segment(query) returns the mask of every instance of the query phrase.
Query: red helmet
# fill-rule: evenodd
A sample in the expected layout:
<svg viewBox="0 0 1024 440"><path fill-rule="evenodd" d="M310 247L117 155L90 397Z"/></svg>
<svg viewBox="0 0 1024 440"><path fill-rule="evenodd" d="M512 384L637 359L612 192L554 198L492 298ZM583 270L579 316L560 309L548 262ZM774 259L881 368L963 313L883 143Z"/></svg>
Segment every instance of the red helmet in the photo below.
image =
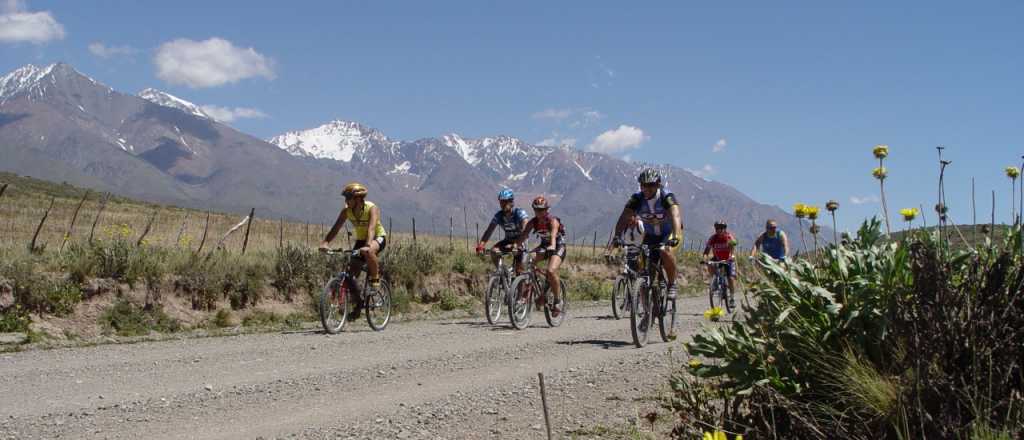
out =
<svg viewBox="0 0 1024 440"><path fill-rule="evenodd" d="M544 196L537 196L532 202L532 207L535 209L545 209L549 208L548 202Z"/></svg>

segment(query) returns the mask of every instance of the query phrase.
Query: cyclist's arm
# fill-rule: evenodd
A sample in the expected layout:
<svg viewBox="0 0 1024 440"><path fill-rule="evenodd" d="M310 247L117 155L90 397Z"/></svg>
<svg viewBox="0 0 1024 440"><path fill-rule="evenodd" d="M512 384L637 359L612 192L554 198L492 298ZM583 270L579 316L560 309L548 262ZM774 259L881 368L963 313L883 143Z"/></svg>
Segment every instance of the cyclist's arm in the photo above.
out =
<svg viewBox="0 0 1024 440"><path fill-rule="evenodd" d="M734 260L736 253L736 249L738 245L738 241L733 237L731 236L728 243L729 247L730 256L730 260Z"/></svg>
<svg viewBox="0 0 1024 440"><path fill-rule="evenodd" d="M606 247L606 251L611 251L614 239L615 237L620 237L635 215L635 211L628 207L624 208L617 221L614 228L613 241L609 241Z"/></svg>
<svg viewBox="0 0 1024 440"><path fill-rule="evenodd" d="M367 243L372 242L375 238L376 227L380 219L380 208L377 206L373 206L370 211L369 216L369 222L367 228Z"/></svg>
<svg viewBox="0 0 1024 440"><path fill-rule="evenodd" d="M785 234L781 232L781 229L779 233L783 234L782 235L783 249L783 257L786 258L788 257L789 249L789 245L788 236Z"/></svg>
<svg viewBox="0 0 1024 440"><path fill-rule="evenodd" d="M703 259L707 261L707 257L711 251L710 240L706 243L706 244L702 254Z"/></svg>
<svg viewBox="0 0 1024 440"><path fill-rule="evenodd" d="M764 236L764 234L762 234L758 236L758 237L755 241L752 249L750 255L752 257L756 256L757 252L762 244L762 240Z"/></svg>
<svg viewBox="0 0 1024 440"><path fill-rule="evenodd" d="M529 235L533 230L533 226L531 222L527 222L522 232L515 242L517 247L522 247L523 244L529 236Z"/></svg>
<svg viewBox="0 0 1024 440"><path fill-rule="evenodd" d="M681 242L683 238L683 224L680 205L675 204L671 206L670 212L672 217L673 227L673 234L675 238Z"/></svg>
<svg viewBox="0 0 1024 440"><path fill-rule="evenodd" d="M496 223L492 222L488 226L481 237L479 243L482 246L486 244L489 240L491 235L496 227Z"/></svg>
<svg viewBox="0 0 1024 440"><path fill-rule="evenodd" d="M337 234L344 224L347 219L347 209L342 209L338 216L336 221L329 231L327 235L324 239L320 246L322 248L327 248L330 242L335 238Z"/></svg>

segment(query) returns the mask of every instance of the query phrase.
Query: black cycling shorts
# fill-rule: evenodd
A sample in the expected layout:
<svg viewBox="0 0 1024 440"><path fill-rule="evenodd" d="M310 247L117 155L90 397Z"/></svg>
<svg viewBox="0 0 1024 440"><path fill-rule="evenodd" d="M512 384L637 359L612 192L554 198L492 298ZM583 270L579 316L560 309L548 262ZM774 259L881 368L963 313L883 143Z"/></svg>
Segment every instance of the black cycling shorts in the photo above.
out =
<svg viewBox="0 0 1024 440"><path fill-rule="evenodd" d="M564 242L558 242L555 247L555 251L554 255L559 257L560 259L564 261L566 257L566 246ZM543 255L546 259L548 244L544 243L540 243L542 244L532 250L531 249L531 253L544 252L540 255ZM542 257L537 259L543 259Z"/></svg>
<svg viewBox="0 0 1024 440"><path fill-rule="evenodd" d="M373 238L379 245L378 255L383 252L386 247L387 241L385 236L380 236ZM357 250L367 246L367 240L357 240L354 245L352 250Z"/></svg>

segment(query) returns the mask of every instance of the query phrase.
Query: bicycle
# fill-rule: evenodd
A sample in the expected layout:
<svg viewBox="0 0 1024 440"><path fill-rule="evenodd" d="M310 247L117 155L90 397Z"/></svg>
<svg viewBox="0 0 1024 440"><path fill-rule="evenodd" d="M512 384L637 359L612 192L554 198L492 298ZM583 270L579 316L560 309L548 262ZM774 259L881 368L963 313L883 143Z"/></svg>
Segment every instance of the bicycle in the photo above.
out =
<svg viewBox="0 0 1024 440"><path fill-rule="evenodd" d="M640 247L641 251L640 256L641 270L647 269L639 278L639 285L637 293L631 302L630 313L631 332L634 344L637 348L641 348L647 343L649 330L653 319L658 319L660 337L665 343L675 339L674 331L677 314L676 300L668 298L667 291L667 275L661 264L660 251L665 248L664 244L652 247L645 244Z"/></svg>
<svg viewBox="0 0 1024 440"><path fill-rule="evenodd" d="M530 324L532 309L535 303L538 308L543 308L546 321L550 327L558 327L563 323L567 313L567 292L564 281L560 279L561 294L559 304L560 312L557 316L553 316L553 309L556 305L553 299L553 294L542 271L535 266L532 253L528 253L523 264L528 268L526 272L513 279L507 298L510 320L514 328L521 330L527 328Z"/></svg>
<svg viewBox="0 0 1024 440"><path fill-rule="evenodd" d="M496 249L492 249L487 252L498 255L498 266L489 274L487 289L485 292L484 304L488 323L492 325L496 324L500 320L503 303L507 303L507 299L513 279L513 272L505 264L504 257L510 255L517 255L522 250L506 251Z"/></svg>
<svg viewBox="0 0 1024 440"><path fill-rule="evenodd" d="M616 257L609 255L607 257L610 264L622 264L621 270L614 282L611 299L611 304L613 317L617 320L621 318L623 314L629 313L631 300L636 290L636 285L640 275L638 271L641 267L640 247L632 245L624 245L624 256L620 257Z"/></svg>
<svg viewBox="0 0 1024 440"><path fill-rule="evenodd" d="M716 297L719 303L717 305L720 309L723 304L725 310L730 313L733 311L733 307L728 286L728 278L725 272L728 265L728 261L709 261L701 264L709 265L714 267L714 273L709 283L709 300L711 308L716 307Z"/></svg>
<svg viewBox="0 0 1024 440"><path fill-rule="evenodd" d="M345 255L349 259L343 267L350 267L354 268L351 274L344 269L327 282L320 297L319 312L321 322L325 331L330 334L336 334L342 331L347 322L350 305L350 293L353 283L361 285L364 298L361 304L354 304L365 311L367 322L374 331L381 331L385 329L390 320L392 298L390 284L382 277L379 288L371 288L366 277L360 278L364 261L358 251L336 249L323 251L329 255Z"/></svg>

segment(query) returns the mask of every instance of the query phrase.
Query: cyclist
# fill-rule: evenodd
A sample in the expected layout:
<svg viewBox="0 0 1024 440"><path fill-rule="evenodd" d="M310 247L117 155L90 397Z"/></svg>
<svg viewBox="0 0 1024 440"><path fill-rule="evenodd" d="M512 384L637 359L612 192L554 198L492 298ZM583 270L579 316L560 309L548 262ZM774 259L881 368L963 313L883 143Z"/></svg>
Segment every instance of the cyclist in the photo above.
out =
<svg viewBox="0 0 1024 440"><path fill-rule="evenodd" d="M558 316L561 311L559 307L561 294L558 270L566 255L566 246L564 240L564 227L559 218L550 214L548 202L544 196L537 196L531 203L535 216L527 222L522 234L516 240L516 246L521 247L531 232L537 234L540 239L540 244L529 252L536 254L535 261L540 261L546 258L549 262L544 272L555 303L552 307L552 316Z"/></svg>
<svg viewBox="0 0 1024 440"><path fill-rule="evenodd" d="M785 263L789 248L788 238L785 233L779 229L775 220L767 220L765 230L755 241L750 257L755 257L759 250L774 259L780 262Z"/></svg>
<svg viewBox="0 0 1024 440"><path fill-rule="evenodd" d="M626 204L615 226L614 237L607 250L622 243L621 235L626 229L635 227L641 221L644 233L643 243L651 247L653 252L656 247L666 245L660 251L660 258L667 277L668 298L675 299L677 295L676 278L677 274L676 261L673 250L678 246L683 233L683 225L680 207L673 193L663 188L661 174L655 169L649 168L642 171L637 180L640 186L640 191L632 195Z"/></svg>
<svg viewBox="0 0 1024 440"><path fill-rule="evenodd" d="M498 201L501 209L496 213L477 244L476 250L478 254L482 253L494 229L499 226L504 230L504 239L495 244L491 249L507 252L514 250L516 240L524 230L529 217L525 210L514 206L514 194L511 189L505 188L498 193ZM525 256L521 253L514 256L514 267L517 274L522 272L522 264ZM496 268L501 257L495 253L492 258Z"/></svg>
<svg viewBox="0 0 1024 440"><path fill-rule="evenodd" d="M710 253L712 262L727 262L726 266L729 292L729 308L734 307L734 302L733 295L735 291L734 285L735 271L734 264L735 260L734 255L734 251L738 243L732 234L727 231L727 223L723 220L719 220L714 223L715 232L708 240L703 253L705 263ZM709 274L714 276L714 267L709 265L708 270Z"/></svg>
<svg viewBox="0 0 1024 440"><path fill-rule="evenodd" d="M318 248L322 251L329 250L329 244L336 236L346 220L352 222L355 232L356 240L352 251L358 250L361 257L365 260L371 289L376 289L380 287L378 254L385 249L387 243L385 230L381 222L381 210L375 204L365 199L368 191L365 186L357 182L352 182L345 186L342 193L345 199L345 206L340 212L336 221ZM352 290L357 299L361 297L358 286L352 286ZM351 313L351 318L358 317L360 307L356 307ZM350 271L355 273L354 261Z"/></svg>

